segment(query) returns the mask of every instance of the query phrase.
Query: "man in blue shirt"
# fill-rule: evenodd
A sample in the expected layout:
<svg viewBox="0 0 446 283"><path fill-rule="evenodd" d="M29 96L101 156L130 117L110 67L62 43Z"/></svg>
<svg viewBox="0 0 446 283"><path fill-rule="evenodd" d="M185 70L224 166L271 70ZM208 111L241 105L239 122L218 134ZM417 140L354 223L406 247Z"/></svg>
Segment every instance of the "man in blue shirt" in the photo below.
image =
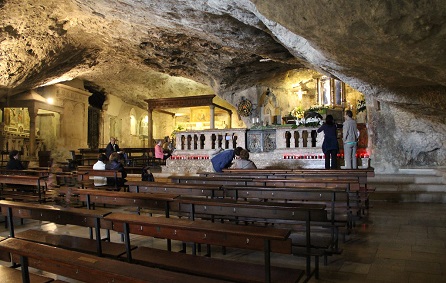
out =
<svg viewBox="0 0 446 283"><path fill-rule="evenodd" d="M244 149L238 146L235 150L231 149L224 150L220 149L221 151L211 158L211 162L215 171L218 172L223 172L222 170L230 167L235 156L239 156L240 155L240 151Z"/></svg>

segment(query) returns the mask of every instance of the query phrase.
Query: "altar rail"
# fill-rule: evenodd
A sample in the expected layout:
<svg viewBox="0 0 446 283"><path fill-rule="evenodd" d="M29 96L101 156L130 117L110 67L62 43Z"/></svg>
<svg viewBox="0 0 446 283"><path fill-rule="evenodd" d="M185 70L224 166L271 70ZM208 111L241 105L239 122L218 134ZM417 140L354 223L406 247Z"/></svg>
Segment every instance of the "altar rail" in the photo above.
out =
<svg viewBox="0 0 446 283"><path fill-rule="evenodd" d="M204 152L220 148L227 149L232 149L239 146L247 149L251 152L266 152L273 151L277 149L321 149L324 137L324 133L316 133L317 128L298 127L294 129L290 126L288 127L280 126L282 127L258 129L221 129L194 131L177 132L176 137L176 149L183 154L196 154L199 152Z"/></svg>

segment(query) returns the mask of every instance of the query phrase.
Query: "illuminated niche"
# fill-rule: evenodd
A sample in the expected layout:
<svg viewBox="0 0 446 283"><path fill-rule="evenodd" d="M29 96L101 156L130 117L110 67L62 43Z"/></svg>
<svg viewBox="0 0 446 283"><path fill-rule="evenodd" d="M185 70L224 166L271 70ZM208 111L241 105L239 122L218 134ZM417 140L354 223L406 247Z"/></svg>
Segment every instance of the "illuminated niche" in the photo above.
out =
<svg viewBox="0 0 446 283"><path fill-rule="evenodd" d="M323 76L317 79L317 99L318 99L317 103L318 105L335 107L339 107L343 108L345 104L346 99L345 98L345 83L339 80L325 76Z"/></svg>

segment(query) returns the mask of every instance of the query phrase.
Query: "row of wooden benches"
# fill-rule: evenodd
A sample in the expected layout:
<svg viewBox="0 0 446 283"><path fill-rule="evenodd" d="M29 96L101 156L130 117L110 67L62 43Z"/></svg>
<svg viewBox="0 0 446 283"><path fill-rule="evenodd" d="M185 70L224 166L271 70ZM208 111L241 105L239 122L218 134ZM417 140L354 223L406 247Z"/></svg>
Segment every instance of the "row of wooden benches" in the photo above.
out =
<svg viewBox="0 0 446 283"><path fill-rule="evenodd" d="M64 208L45 205L4 201L0 201L0 206L2 214L7 216L10 229L10 236L36 242L42 241L47 244L56 245L62 244L67 248L84 252L93 252L82 250L92 245L85 245L85 238L79 246L80 241L72 239L66 240L69 236L51 237L44 232L32 230L19 233L14 233L14 223L13 218L29 218L44 221L49 221L61 224L71 224L95 228L96 236L94 253L98 256L106 255L115 257L125 254L126 261L142 263L146 265L160 267L169 271L191 273L202 277L241 282L296 282L304 275L301 270L279 267L272 267L270 261L270 253L293 254L292 242L289 238L290 230L269 227L245 226L184 219L161 217L153 217L120 213L100 212L82 209ZM228 261L228 260L200 257L192 255L173 253L169 251L154 250L148 247L133 247L130 242L129 234L137 234L180 241L256 250L263 250L265 261L264 265ZM108 228L125 234L125 247L117 248L118 243L101 242L100 228ZM32 254L31 249L14 248L12 244L0 245L1 249L17 254L33 257L38 255ZM50 255L41 252L39 261L52 262L52 251ZM60 259L57 265L63 265L67 260ZM117 267L111 276L116 276L116 272L123 269ZM165 282L150 279L146 282ZM180 256L185 260L178 260ZM65 273L61 275L71 277ZM181 282L190 282L185 279ZM306 211L313 211L307 208ZM199 280L195 282L205 282Z"/></svg>
<svg viewBox="0 0 446 283"><path fill-rule="evenodd" d="M250 213L246 215L253 215L251 213L253 212ZM194 185L194 187L197 187L197 185ZM209 205L208 203L207 205ZM225 214L227 214L226 212ZM215 182L215 179L214 180ZM202 200L201 199L201 201L202 201ZM192 213L191 212L191 214L192 214Z"/></svg>
<svg viewBox="0 0 446 283"><path fill-rule="evenodd" d="M185 216L193 218L197 215L201 218L205 219L230 221L238 223L247 223L283 225L299 222L304 223L305 216L289 210L304 208L314 208L322 211L312 215L310 224L318 230L312 232L324 232L313 235L312 239L303 237L293 237L295 247L306 246L306 238L310 241L312 247L318 250L317 254L325 257L334 253L339 253L338 241L339 229L346 226L346 218L339 219L340 211L346 212L348 207L334 207L334 204L338 205L342 202L341 197L335 198L335 194L346 194L341 191L307 191L296 191L295 196L287 197L289 203L271 202L259 202L254 199L249 202L231 199L184 197L188 196L209 196L212 189L208 186L204 187L197 185L191 185L164 183L144 182L130 182L129 187L131 191L140 193L115 192L96 190L86 190L72 189L70 193L79 195L79 200L86 203L87 207L91 208L93 204L105 204L133 206L138 213L143 208L164 210L167 217L173 212L178 216ZM313 196L317 202L311 203L308 199L302 202L303 195L297 196L301 193ZM163 195L167 199L151 199L151 195ZM175 200L169 199L173 195L182 195ZM332 215L327 219L327 211ZM221 191L217 186L213 186L216 190ZM325 196L332 194L328 200ZM324 194L324 201L320 199ZM308 227L308 231L313 230ZM291 201L294 197L295 201Z"/></svg>

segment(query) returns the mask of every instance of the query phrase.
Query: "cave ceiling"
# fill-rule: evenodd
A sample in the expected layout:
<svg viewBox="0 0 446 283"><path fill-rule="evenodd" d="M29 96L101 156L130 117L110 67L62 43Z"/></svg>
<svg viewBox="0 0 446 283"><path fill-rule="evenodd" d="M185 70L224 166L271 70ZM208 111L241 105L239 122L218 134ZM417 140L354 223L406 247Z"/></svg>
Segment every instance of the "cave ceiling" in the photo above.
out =
<svg viewBox="0 0 446 283"><path fill-rule="evenodd" d="M409 88L444 88L446 84L446 0L416 1L367 1L239 0L176 0L149 1L75 0L56 1L46 0L0 0L0 97L4 98L39 86L76 78L86 81L89 86L105 93L118 96L125 102L145 108L144 99L215 93L221 95L249 88L290 70L301 69L312 69L341 79L353 87L363 91L380 89L400 91Z"/></svg>

